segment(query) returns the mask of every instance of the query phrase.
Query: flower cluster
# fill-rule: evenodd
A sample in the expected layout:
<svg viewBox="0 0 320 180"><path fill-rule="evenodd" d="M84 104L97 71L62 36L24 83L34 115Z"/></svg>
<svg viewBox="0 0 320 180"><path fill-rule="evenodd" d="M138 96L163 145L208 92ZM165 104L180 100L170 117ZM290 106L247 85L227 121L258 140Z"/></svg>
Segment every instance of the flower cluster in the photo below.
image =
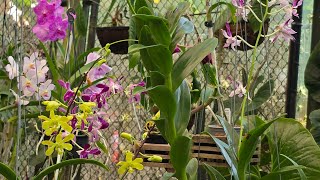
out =
<svg viewBox="0 0 320 180"><path fill-rule="evenodd" d="M46 105L46 110L49 111L49 116L40 115L39 119L43 120L42 126L45 135L51 137L49 141L43 141L42 144L49 146L45 155L50 156L55 150L59 153L62 154L64 150L70 151L72 148L72 144L76 145L80 150L78 152L80 158L88 158L89 155L99 155L103 149L96 148L96 144L103 144L105 147L103 139L105 139L100 131L109 127L108 116L107 112L108 108L107 99L116 94L121 93L123 88L118 81L114 81L111 77L106 78L112 69L107 65L105 64L106 60L103 60L111 53L107 50L105 54L102 56L97 52L90 53L87 57L86 65L91 63L91 67L85 75L85 87L82 91L78 87L72 88L71 82L66 82L62 80L58 80L58 83L65 91L62 98L64 102L56 101L44 101L43 104ZM82 147L77 144L76 135L80 133L89 137L89 143ZM69 146L68 141L73 141Z"/></svg>
<svg viewBox="0 0 320 180"><path fill-rule="evenodd" d="M52 84L52 80L46 78L49 69L46 64L46 60L39 56L39 52L35 52L29 57L24 57L23 62L23 68L20 74L19 69L17 62L10 55L8 58L9 65L8 63L5 68L8 73L8 77L12 80L12 79L17 78L18 84L18 89L22 91L22 97L18 98L17 94L13 90L11 91L16 97L16 102L25 105L30 102L26 99L28 96L29 100L33 95L38 100L42 99L49 100L51 96L51 92L56 86Z"/></svg>
<svg viewBox="0 0 320 180"><path fill-rule="evenodd" d="M289 0L272 0L267 2L269 4L264 4L260 2L261 6L262 7L271 9L277 5L280 10L284 10L285 14L284 22L276 26L274 32L268 35L261 35L264 37L272 37L270 42L274 42L278 39L283 39L288 42L295 39L293 34L297 33L291 28L293 21L292 17L294 16L300 18L297 12L297 8L303 4L303 0L292 0L292 2ZM238 0L232 0L232 3L235 7L237 11L235 15L239 17L245 21L248 21L248 14L251 13L262 23L263 19L259 19L259 18L251 8L250 1ZM227 39L224 47L231 47L234 51L236 46L240 46L240 42L245 40L238 36L233 36L230 30L229 24L227 22L226 26L226 30L222 30L225 38ZM270 11L269 15L273 13Z"/></svg>
<svg viewBox="0 0 320 180"><path fill-rule="evenodd" d="M147 84L143 81L142 81L137 84L130 84L127 89L127 92L126 93L129 99L129 103L139 103L141 99L141 94L146 93L144 92L134 92L134 89L140 88L143 89L146 85Z"/></svg>
<svg viewBox="0 0 320 180"><path fill-rule="evenodd" d="M53 1L49 2L46 0L38 0L38 4L33 9L37 17L37 23L33 28L33 32L40 40L44 42L49 40L51 41L55 41L60 39L64 39L66 35L66 31L68 26L68 20L65 18L63 18L64 14L64 9L60 6L61 4L61 0L51 0Z"/></svg>

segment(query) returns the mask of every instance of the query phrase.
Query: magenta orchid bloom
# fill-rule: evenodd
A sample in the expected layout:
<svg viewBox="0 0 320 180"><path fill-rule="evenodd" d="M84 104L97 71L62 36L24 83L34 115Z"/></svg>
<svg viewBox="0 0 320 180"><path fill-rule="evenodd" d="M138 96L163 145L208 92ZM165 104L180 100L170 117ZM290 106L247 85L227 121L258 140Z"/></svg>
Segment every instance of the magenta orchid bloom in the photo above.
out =
<svg viewBox="0 0 320 180"><path fill-rule="evenodd" d="M129 88L130 93L128 94L129 98L129 103L136 103L140 102L141 98L141 93L137 93L133 95L132 92L133 94L133 89L138 86L143 87L147 86L145 85L147 84L143 81L142 81L137 84L133 84L129 85L128 90ZM142 93L144 93L143 91Z"/></svg>
<svg viewBox="0 0 320 180"><path fill-rule="evenodd" d="M234 50L236 50L235 48L236 46L240 46L241 40L239 40L235 37L233 37L231 32L229 23L226 23L226 30L228 31L222 30L223 32L224 37L227 38L226 42L224 46L226 48L232 46L230 47Z"/></svg>
<svg viewBox="0 0 320 180"><path fill-rule="evenodd" d="M290 19L285 22L286 23L281 24L276 27L276 31L275 36L270 40L273 42L274 42L279 38L283 38L285 41L290 42L290 40L295 40L295 38L293 36L296 32L290 28L291 24L293 21L294 20Z"/></svg>
<svg viewBox="0 0 320 180"><path fill-rule="evenodd" d="M109 123L105 120L103 118L99 117L96 119L91 119L89 116L88 120L92 121L91 122L88 128L88 131L90 134L89 138L91 142L95 142L99 140L99 133L98 133L100 129L105 129L109 127Z"/></svg>
<svg viewBox="0 0 320 180"><path fill-rule="evenodd" d="M80 156L80 158L88 158L88 155L98 155L102 152L100 150L96 148L92 149L89 144L85 144L87 145L84 145L83 150L78 151L78 153Z"/></svg>
<svg viewBox="0 0 320 180"><path fill-rule="evenodd" d="M40 40L44 42L49 40L51 41L55 41L60 39L64 39L66 35L66 31L68 26L68 20L63 18L64 9L60 6L61 4L61 0L51 0L53 1L49 2L46 0L38 0L38 4L37 5L34 9L34 11L37 17L37 24L33 27L32 31L39 39Z"/></svg>
<svg viewBox="0 0 320 180"><path fill-rule="evenodd" d="M74 96L75 93L72 89L71 91L70 84L69 82L65 82L62 80L58 80L58 82L63 88L67 90L68 91L64 94L64 98L63 98L65 102L69 102L71 101L73 96Z"/></svg>
<svg viewBox="0 0 320 180"><path fill-rule="evenodd" d="M232 3L237 9L236 15L242 17L243 20L246 21L247 21L247 17L250 11L245 7L246 5L245 0L232 0Z"/></svg>

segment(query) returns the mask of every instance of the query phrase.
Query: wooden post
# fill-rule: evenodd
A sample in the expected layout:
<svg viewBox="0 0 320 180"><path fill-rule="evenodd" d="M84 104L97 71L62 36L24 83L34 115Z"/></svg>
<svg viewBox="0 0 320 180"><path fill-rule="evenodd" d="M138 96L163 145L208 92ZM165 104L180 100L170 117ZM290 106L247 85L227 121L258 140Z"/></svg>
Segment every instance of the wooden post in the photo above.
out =
<svg viewBox="0 0 320 180"><path fill-rule="evenodd" d="M97 24L98 16L98 11L100 0L92 0L91 11L91 13L89 25L89 31L88 38L87 49L90 49L94 47L95 45L96 28Z"/></svg>

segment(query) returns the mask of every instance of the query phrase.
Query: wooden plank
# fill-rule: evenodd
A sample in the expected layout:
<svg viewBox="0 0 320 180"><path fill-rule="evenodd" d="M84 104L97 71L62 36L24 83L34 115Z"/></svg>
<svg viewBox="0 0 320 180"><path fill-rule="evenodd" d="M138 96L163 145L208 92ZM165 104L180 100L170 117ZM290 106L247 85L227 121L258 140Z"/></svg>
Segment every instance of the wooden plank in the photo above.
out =
<svg viewBox="0 0 320 180"><path fill-rule="evenodd" d="M142 148L142 150L147 150L162 151L170 151L170 145L168 144L159 144L145 143Z"/></svg>
<svg viewBox="0 0 320 180"><path fill-rule="evenodd" d="M156 154L145 154L143 155L149 156L156 155L162 157L162 159L170 160L168 159L170 159L170 155ZM139 154L138 157L142 158L146 158L144 157Z"/></svg>
<svg viewBox="0 0 320 180"><path fill-rule="evenodd" d="M168 168L173 168L173 166L169 163L162 163L148 162L143 162L142 164L145 166L149 167L153 167Z"/></svg>

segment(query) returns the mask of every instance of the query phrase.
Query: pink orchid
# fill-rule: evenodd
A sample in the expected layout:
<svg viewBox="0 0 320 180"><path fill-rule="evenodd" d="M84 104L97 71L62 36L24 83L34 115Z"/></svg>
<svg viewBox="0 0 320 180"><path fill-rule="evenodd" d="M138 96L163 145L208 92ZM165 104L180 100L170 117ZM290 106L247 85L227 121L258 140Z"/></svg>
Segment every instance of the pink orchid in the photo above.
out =
<svg viewBox="0 0 320 180"><path fill-rule="evenodd" d="M108 73L112 70L112 68L105 64L100 65L99 67L95 67L93 68L88 72L87 79L90 82L94 82L94 81L102 78Z"/></svg>
<svg viewBox="0 0 320 180"><path fill-rule="evenodd" d="M296 33L295 31L290 28L291 24L293 21L294 20L290 19L285 22L286 23L281 24L276 27L276 31L275 36L270 40L273 42L274 42L279 38L283 38L285 41L290 42L290 40L295 40L295 39L292 35Z"/></svg>
<svg viewBox="0 0 320 180"><path fill-rule="evenodd" d="M93 52L88 54L86 64L88 64L99 59L101 57L97 52Z"/></svg>
<svg viewBox="0 0 320 180"><path fill-rule="evenodd" d="M12 79L18 76L19 74L19 70L18 65L15 61L12 56L10 56L8 57L9 65L8 63L5 67L6 70L9 74L9 79Z"/></svg>
<svg viewBox="0 0 320 180"><path fill-rule="evenodd" d="M18 78L18 88L22 90L25 97L26 96L32 96L35 92L37 88L36 84L38 84L33 80L35 79L30 79L24 76L21 76L20 78L21 82L20 83Z"/></svg>
<svg viewBox="0 0 320 180"><path fill-rule="evenodd" d="M304 0L293 0L292 5L289 3L289 0L279 0L279 3L281 7L283 7L286 13L285 18L287 19L291 19L292 17L292 15L298 17L299 19L299 14L297 12L297 8L302 5L303 1Z"/></svg>
<svg viewBox="0 0 320 180"><path fill-rule="evenodd" d="M54 84L51 84L52 80L50 79L45 82L40 84L39 89L38 95L37 93L36 96L37 94L37 99L40 99L41 96L44 100L49 100L51 96L51 91L54 90L55 86Z"/></svg>
<svg viewBox="0 0 320 180"><path fill-rule="evenodd" d="M10 90L13 95L14 95L15 99L15 104L20 105L18 104L22 105L26 105L29 104L29 101L24 99L24 96L20 96L19 98L19 94L18 96L11 88Z"/></svg>
<svg viewBox="0 0 320 180"><path fill-rule="evenodd" d="M235 83L234 81L235 88L229 95L229 97L234 97L232 96L239 95L237 96L241 98L242 97L244 97L242 96L246 93L246 89L244 88L242 83L238 81L236 81Z"/></svg>
<svg viewBox="0 0 320 180"><path fill-rule="evenodd" d="M244 0L232 0L232 3L237 9L236 15L242 17L243 20L246 21L247 21L247 17L250 11L246 8L246 1ZM248 2L248 0L247 0L247 4Z"/></svg>
<svg viewBox="0 0 320 180"><path fill-rule="evenodd" d="M35 81L33 82L39 83L44 82L46 79L46 74L49 70L49 69L46 65L46 61L44 60L40 60L42 61L37 61L35 65L36 65L36 68L32 70L27 71L27 73L25 75L27 78L32 79Z"/></svg>
<svg viewBox="0 0 320 180"><path fill-rule="evenodd" d="M230 29L229 23L226 23L226 30L228 31L222 30L223 32L224 37L227 38L226 42L224 46L226 48L232 46L230 47L234 50L236 50L235 48L236 46L240 46L241 40L239 40L235 37L233 37Z"/></svg>
<svg viewBox="0 0 320 180"><path fill-rule="evenodd" d="M67 91L64 95L63 101L64 99L64 101L69 103L72 99L74 96L75 92L70 88L70 84L69 82L65 82L62 80L58 80L59 85L62 85L60 86L67 90Z"/></svg>
<svg viewBox="0 0 320 180"><path fill-rule="evenodd" d="M138 86L143 87L147 86L145 85L147 84L143 81L141 81L141 82L137 84L133 84L129 85L128 90L129 88L128 98L129 96L129 103L136 103L140 102L141 98L141 93L139 93L133 94L133 92L134 88Z"/></svg>

